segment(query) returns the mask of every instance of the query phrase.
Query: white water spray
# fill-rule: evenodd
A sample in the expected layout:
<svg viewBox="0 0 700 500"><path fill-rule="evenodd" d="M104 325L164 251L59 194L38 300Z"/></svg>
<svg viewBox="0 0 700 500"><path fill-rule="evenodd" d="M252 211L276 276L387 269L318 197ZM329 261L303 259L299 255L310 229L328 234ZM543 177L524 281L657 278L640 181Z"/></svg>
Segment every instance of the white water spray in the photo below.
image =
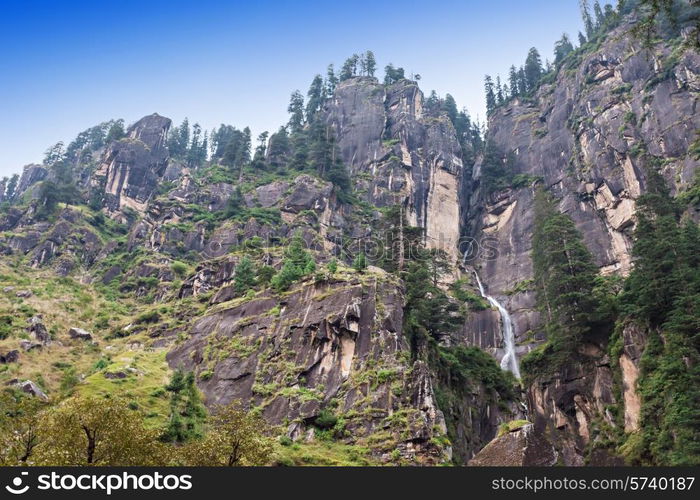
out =
<svg viewBox="0 0 700 500"><path fill-rule="evenodd" d="M515 338L512 320L510 315L506 308L501 305L496 299L486 293L484 287L476 270L474 268L474 273L480 293L488 302L498 310L502 321L502 335L505 347L505 354L501 361L501 368L512 372L516 378L520 379L520 374L517 357L515 351Z"/></svg>

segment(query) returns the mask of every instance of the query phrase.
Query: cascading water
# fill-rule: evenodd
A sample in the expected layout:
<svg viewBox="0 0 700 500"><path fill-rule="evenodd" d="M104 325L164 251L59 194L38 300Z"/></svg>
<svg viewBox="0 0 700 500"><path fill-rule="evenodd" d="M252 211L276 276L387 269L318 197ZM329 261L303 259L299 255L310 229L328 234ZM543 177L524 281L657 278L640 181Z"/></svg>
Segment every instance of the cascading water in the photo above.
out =
<svg viewBox="0 0 700 500"><path fill-rule="evenodd" d="M502 321L502 335L505 347L505 354L501 361L501 368L512 372L516 378L520 379L520 374L517 357L515 351L515 338L512 320L510 315L506 308L501 305L496 299L486 293L484 287L476 270L474 269L474 273L480 293L488 302L498 310Z"/></svg>

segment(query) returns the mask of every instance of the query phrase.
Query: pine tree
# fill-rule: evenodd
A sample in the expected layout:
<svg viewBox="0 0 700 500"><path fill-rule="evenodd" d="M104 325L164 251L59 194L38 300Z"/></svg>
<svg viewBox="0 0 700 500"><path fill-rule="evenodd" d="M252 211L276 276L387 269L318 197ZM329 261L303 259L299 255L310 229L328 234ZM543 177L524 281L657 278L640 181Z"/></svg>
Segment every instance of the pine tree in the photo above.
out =
<svg viewBox="0 0 700 500"><path fill-rule="evenodd" d="M365 62L365 74L373 78L376 70L376 62L375 57L372 51L368 50L365 54L364 58Z"/></svg>
<svg viewBox="0 0 700 500"><path fill-rule="evenodd" d="M675 201L671 198L664 180L657 172L647 169L647 192L636 200L636 209L637 220L633 253L635 260L635 268L626 282L623 302L627 307L627 312L646 319L650 324L658 326L665 322L669 311L673 309L673 303L683 277L676 272L680 248L680 230L678 226L679 211Z"/></svg>
<svg viewBox="0 0 700 500"><path fill-rule="evenodd" d="M346 59L342 67L341 72L339 78L340 81L344 81L353 77L357 75L357 66L359 61L359 57L357 54L353 54L350 58Z"/></svg>
<svg viewBox="0 0 700 500"><path fill-rule="evenodd" d="M594 31L594 25L593 21L591 17L589 4L587 0L579 0L580 9L582 18L583 21L587 39L591 39L593 35Z"/></svg>
<svg viewBox="0 0 700 500"><path fill-rule="evenodd" d="M596 30L601 29L605 23L605 16L601 6L599 0L595 0L593 6L594 14L595 18L594 25Z"/></svg>
<svg viewBox="0 0 700 500"><path fill-rule="evenodd" d="M491 113L496 108L497 104L494 88L493 82L490 76L486 74L485 79L485 87L486 103L487 113Z"/></svg>
<svg viewBox="0 0 700 500"><path fill-rule="evenodd" d="M304 99L301 93L297 90L291 94L290 103L288 107L288 111L290 114L290 118L288 124L289 130L293 134L302 130L304 123Z"/></svg>
<svg viewBox="0 0 700 500"><path fill-rule="evenodd" d="M286 166L288 158L291 153L291 144L285 127L281 127L278 131L271 136L269 142L267 150L267 158L270 166L276 169L280 169Z"/></svg>
<svg viewBox="0 0 700 500"><path fill-rule="evenodd" d="M509 70L509 84L512 98L520 95L518 79L517 70L513 64Z"/></svg>
<svg viewBox="0 0 700 500"><path fill-rule="evenodd" d="M316 114L321 110L325 96L323 81L321 75L316 75L314 78L307 94L306 116L308 121L310 122L314 121Z"/></svg>
<svg viewBox="0 0 700 500"><path fill-rule="evenodd" d="M535 196L535 213L532 256L538 303L544 317L549 345L557 357L552 361L554 365L564 360L591 331L593 326L598 320L598 305L593 293L597 270L590 252L583 243L581 236L569 216L558 212L555 201L540 188Z"/></svg>
<svg viewBox="0 0 700 500"><path fill-rule="evenodd" d="M14 198L16 194L16 190L19 180L19 174L13 174L10 178L7 184L5 195L6 199L10 199Z"/></svg>
<svg viewBox="0 0 700 500"><path fill-rule="evenodd" d="M335 74L333 64L330 64L327 69L326 88L326 92L328 96L334 95L335 89L338 82L338 79Z"/></svg>
<svg viewBox="0 0 700 500"><path fill-rule="evenodd" d="M363 272L367 267L367 263L366 256L363 252L359 252L356 256L353 262L353 268L358 272Z"/></svg>
<svg viewBox="0 0 700 500"><path fill-rule="evenodd" d="M258 144L256 147L254 155L254 161L259 162L264 162L266 155L267 144L269 135L268 131L265 131L258 135L257 140Z"/></svg>
<svg viewBox="0 0 700 500"><path fill-rule="evenodd" d="M555 55L555 60L554 62L557 67L561 64L565 57L572 52L573 52L574 48L567 34L565 32L560 39L556 42L554 51Z"/></svg>
<svg viewBox="0 0 700 500"><path fill-rule="evenodd" d="M244 256L239 262L235 269L234 284L234 290L237 295L242 295L256 286L256 272L253 264L248 256Z"/></svg>
<svg viewBox="0 0 700 500"><path fill-rule="evenodd" d="M497 105L502 105L504 101L503 91L500 78L500 75L497 75L496 79L495 90L495 96Z"/></svg>
<svg viewBox="0 0 700 500"><path fill-rule="evenodd" d="M525 75L527 82L527 86L528 92L531 92L537 88L543 72L542 64L540 55L536 48L532 47L529 51L526 60L524 68Z"/></svg>
<svg viewBox="0 0 700 500"><path fill-rule="evenodd" d="M578 38L579 46L582 46L586 44L587 42L587 40L584 34L580 31L578 33Z"/></svg>
<svg viewBox="0 0 700 500"><path fill-rule="evenodd" d="M524 67L521 66L518 71L518 83L519 95L523 96L527 94L531 89L528 84L528 81L525 72Z"/></svg>
<svg viewBox="0 0 700 500"><path fill-rule="evenodd" d="M452 95L448 93L445 95L445 99L441 102L442 111L446 113L450 120L456 128L457 118L458 114L457 105L455 100Z"/></svg>

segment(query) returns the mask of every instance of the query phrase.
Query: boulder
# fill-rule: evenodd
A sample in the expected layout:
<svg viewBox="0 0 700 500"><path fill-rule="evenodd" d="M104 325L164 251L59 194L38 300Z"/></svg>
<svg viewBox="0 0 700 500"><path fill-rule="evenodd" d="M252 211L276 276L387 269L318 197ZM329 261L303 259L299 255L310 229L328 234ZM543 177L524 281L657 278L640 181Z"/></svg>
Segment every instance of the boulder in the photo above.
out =
<svg viewBox="0 0 700 500"><path fill-rule="evenodd" d="M43 323L42 318L39 314L30 318L29 323L29 330L32 335L40 342L45 345L51 343L51 337L47 329Z"/></svg>
<svg viewBox="0 0 700 500"><path fill-rule="evenodd" d="M11 350L5 354L0 354L0 364L5 364L14 363L18 362L19 358L19 351L15 350Z"/></svg>
<svg viewBox="0 0 700 500"><path fill-rule="evenodd" d="M26 340L22 340L21 342L20 340L20 346L25 352L29 352L29 351L42 348L42 344L41 343L37 343Z"/></svg>
<svg viewBox="0 0 700 500"><path fill-rule="evenodd" d="M558 455L551 443L540 433L536 431L534 424L527 424L508 431L497 437L488 444L468 462L469 466L551 466L557 462Z"/></svg>
<svg viewBox="0 0 700 500"><path fill-rule="evenodd" d="M6 385L14 387L18 389L27 394L29 394L40 399L45 402L48 402L49 398L46 394L37 384L30 380L25 380L13 379L6 383Z"/></svg>
<svg viewBox="0 0 700 500"><path fill-rule="evenodd" d="M87 341L92 341L92 334L84 329L74 327L69 329L69 334L70 338L82 340Z"/></svg>

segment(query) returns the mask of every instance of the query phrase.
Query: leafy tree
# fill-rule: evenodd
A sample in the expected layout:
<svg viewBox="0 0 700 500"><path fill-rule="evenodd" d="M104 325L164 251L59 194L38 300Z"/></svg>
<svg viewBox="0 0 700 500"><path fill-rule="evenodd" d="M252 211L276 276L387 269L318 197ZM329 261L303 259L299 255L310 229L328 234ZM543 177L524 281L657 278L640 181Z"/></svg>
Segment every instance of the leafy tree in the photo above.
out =
<svg viewBox="0 0 700 500"><path fill-rule="evenodd" d="M156 431L146 428L138 414L128 408L126 401L115 397L108 398L72 397L49 411L47 415L42 421L41 433L44 439L36 449L36 463L41 465L64 466L84 466L88 465L109 466L139 465L144 466L161 464L163 460L161 448L156 439Z"/></svg>
<svg viewBox="0 0 700 500"><path fill-rule="evenodd" d="M46 150L43 162L44 165L48 167L52 167L57 164L63 162L65 159L66 153L64 143L60 141L54 145Z"/></svg>
<svg viewBox="0 0 700 500"><path fill-rule="evenodd" d="M203 440L194 442L184 447L182 453L184 463L191 466L259 466L268 464L271 459L273 450L272 440L265 435L271 431L265 421L255 413L243 409L235 402L225 406L221 406L213 410L208 427L208 433Z"/></svg>
<svg viewBox="0 0 700 500"><path fill-rule="evenodd" d="M6 392L0 395L0 442L0 466L25 465L33 463L36 447L42 442L41 427L41 411L44 405L37 399L19 394Z"/></svg>

